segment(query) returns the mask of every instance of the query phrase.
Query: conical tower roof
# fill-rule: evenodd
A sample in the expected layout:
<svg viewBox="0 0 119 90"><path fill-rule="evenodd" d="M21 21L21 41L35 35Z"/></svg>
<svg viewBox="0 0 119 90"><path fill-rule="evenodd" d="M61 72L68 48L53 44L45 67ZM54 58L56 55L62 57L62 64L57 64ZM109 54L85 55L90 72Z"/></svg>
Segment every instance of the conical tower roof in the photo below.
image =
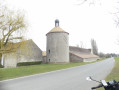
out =
<svg viewBox="0 0 119 90"><path fill-rule="evenodd" d="M61 28L59 27L55 27L50 31L47 33L56 32L67 32L65 31Z"/></svg>
<svg viewBox="0 0 119 90"><path fill-rule="evenodd" d="M46 34L53 33L68 33L69 35L69 33L65 31L61 28L59 26L59 20L56 19L55 22L55 27Z"/></svg>

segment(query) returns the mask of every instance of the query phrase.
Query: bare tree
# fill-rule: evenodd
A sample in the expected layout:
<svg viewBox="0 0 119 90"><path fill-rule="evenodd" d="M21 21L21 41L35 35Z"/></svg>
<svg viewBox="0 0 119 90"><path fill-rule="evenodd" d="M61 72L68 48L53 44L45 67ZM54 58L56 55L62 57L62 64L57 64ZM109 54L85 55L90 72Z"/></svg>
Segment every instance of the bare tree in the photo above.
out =
<svg viewBox="0 0 119 90"><path fill-rule="evenodd" d="M101 1L99 0L78 0L77 3L77 5L83 5L81 4L88 3L90 5L95 5L96 3L101 4Z"/></svg>
<svg viewBox="0 0 119 90"><path fill-rule="evenodd" d="M78 43L76 46L76 47L85 48L84 45L84 44L81 40L79 45Z"/></svg>
<svg viewBox="0 0 119 90"><path fill-rule="evenodd" d="M81 40L80 43L80 48L85 48L84 44Z"/></svg>
<svg viewBox="0 0 119 90"><path fill-rule="evenodd" d="M91 39L91 43L92 49L93 54L98 55L98 50L96 42L94 39Z"/></svg>
<svg viewBox="0 0 119 90"><path fill-rule="evenodd" d="M78 44L75 46L79 48L79 44Z"/></svg>
<svg viewBox="0 0 119 90"><path fill-rule="evenodd" d="M4 49L7 45L8 43L12 43L16 41L21 41L23 38L23 33L25 30L26 25L24 19L24 15L21 15L21 13L15 12L11 10L7 9L9 8L4 7L0 7L0 53L4 53L9 51Z"/></svg>

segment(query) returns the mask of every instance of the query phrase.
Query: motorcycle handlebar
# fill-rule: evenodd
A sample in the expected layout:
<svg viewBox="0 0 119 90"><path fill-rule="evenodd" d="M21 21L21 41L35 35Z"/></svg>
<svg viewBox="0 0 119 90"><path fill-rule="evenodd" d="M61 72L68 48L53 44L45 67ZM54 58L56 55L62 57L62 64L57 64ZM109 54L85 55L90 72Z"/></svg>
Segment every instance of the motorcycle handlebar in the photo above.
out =
<svg viewBox="0 0 119 90"><path fill-rule="evenodd" d="M98 88L103 87L103 85L101 84L95 87L90 88L93 89L91 90Z"/></svg>

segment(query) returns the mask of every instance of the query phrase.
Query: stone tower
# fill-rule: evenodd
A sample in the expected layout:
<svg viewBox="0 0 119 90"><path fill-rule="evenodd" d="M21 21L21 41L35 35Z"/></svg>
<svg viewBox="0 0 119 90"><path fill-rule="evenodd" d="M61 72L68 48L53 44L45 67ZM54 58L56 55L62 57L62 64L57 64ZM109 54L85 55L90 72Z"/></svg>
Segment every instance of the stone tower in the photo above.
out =
<svg viewBox="0 0 119 90"><path fill-rule="evenodd" d="M55 27L50 31L46 34L47 38L47 42L46 53L47 53L46 60L48 63L68 63L69 61L69 38L68 35L70 34L59 27L59 21L57 18L55 21Z"/></svg>

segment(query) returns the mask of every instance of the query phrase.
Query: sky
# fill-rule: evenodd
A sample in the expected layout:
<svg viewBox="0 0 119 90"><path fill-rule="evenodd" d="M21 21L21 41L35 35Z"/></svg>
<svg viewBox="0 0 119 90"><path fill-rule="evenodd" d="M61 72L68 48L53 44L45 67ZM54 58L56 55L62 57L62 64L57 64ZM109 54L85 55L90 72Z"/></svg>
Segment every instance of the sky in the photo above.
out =
<svg viewBox="0 0 119 90"><path fill-rule="evenodd" d="M61 28L69 33L69 45L72 46L82 46L85 48L91 48L91 46L90 42L92 38L96 41L98 49L99 52L108 53L119 53L119 43L118 45L119 37L119 27L115 26L117 25L115 21L116 20L115 15L114 13L117 12L118 4L117 5L117 0L89 0L89 2L84 3L80 5L81 1L80 3L81 0L5 0L5 3L7 7L15 11L19 10L24 13L27 24L28 25L27 30L26 36L28 39L32 39L41 49L41 50L45 51L46 49L46 35L55 25L54 21L56 20L54 19L59 19Z"/></svg>

